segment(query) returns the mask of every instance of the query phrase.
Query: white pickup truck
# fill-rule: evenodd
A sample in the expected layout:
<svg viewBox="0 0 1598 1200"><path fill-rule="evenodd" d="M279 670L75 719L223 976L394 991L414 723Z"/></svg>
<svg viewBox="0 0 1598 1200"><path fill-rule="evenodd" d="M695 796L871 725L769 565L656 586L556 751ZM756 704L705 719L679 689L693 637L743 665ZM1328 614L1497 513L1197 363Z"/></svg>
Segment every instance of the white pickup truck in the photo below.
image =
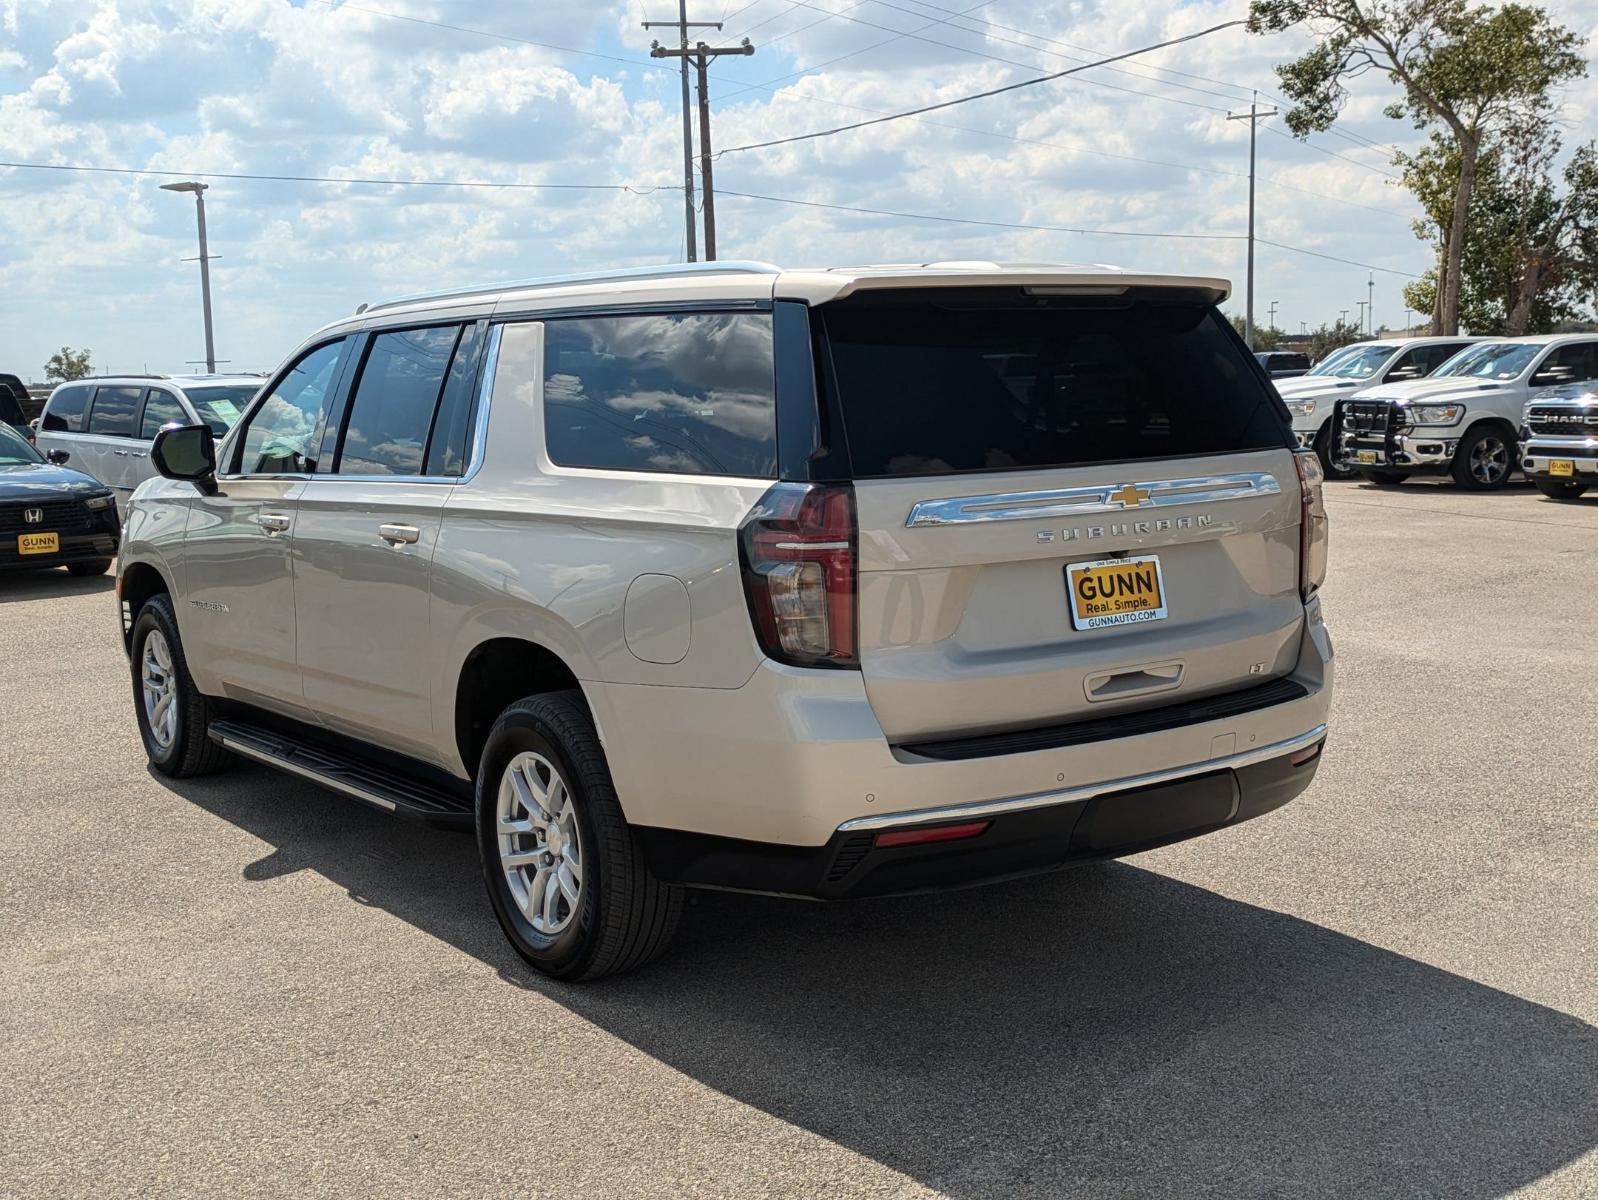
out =
<svg viewBox="0 0 1598 1200"><path fill-rule="evenodd" d="M1275 381L1275 386L1292 414L1293 429L1301 447L1314 448L1328 477L1352 479L1358 472L1338 463L1333 454L1333 429L1330 418L1336 402L1380 385L1425 378L1477 339L1463 336L1389 338L1351 344L1328 355L1303 376Z"/></svg>
<svg viewBox="0 0 1598 1200"><path fill-rule="evenodd" d="M1517 437L1527 405L1559 386L1598 378L1598 334L1566 334L1483 341L1454 356L1427 379L1383 385L1336 403L1337 461L1380 485L1398 485L1414 473L1449 473L1461 487L1479 491L1503 487L1518 465Z"/></svg>

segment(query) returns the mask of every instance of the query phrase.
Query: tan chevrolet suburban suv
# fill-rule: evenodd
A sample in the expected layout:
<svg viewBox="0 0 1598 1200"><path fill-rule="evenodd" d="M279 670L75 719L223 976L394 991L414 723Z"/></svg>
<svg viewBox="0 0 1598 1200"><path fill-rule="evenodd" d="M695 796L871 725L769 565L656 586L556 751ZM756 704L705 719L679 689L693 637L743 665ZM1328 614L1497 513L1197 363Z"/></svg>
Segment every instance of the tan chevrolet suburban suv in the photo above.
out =
<svg viewBox="0 0 1598 1200"><path fill-rule="evenodd" d="M964 263L806 271L727 262L538 281L382 303L319 331L290 357L219 444L205 425L162 431L151 455L161 474L131 501L117 575L138 725L155 768L182 777L251 758L402 815L475 829L492 906L515 949L542 972L591 978L644 963L668 942L689 886L833 899L961 885L1115 856L1231 826L1281 806L1311 783L1327 728L1333 655L1318 596L1327 554L1319 471L1262 370L1217 310L1226 282L1080 268Z"/></svg>

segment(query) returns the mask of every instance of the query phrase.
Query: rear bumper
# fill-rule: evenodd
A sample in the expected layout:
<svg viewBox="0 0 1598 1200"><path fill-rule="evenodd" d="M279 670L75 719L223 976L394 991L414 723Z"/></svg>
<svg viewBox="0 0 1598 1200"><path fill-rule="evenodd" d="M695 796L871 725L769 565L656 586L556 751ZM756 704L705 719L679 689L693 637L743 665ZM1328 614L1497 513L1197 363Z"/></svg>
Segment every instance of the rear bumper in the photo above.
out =
<svg viewBox="0 0 1598 1200"><path fill-rule="evenodd" d="M1301 686L1300 698L1181 725L1069 744L968 757L934 758L890 745L876 719L858 672L798 670L767 662L739 689L698 689L584 682L584 689L604 742L612 775L628 819L634 826L776 846L778 857L798 847L814 851L833 844L836 835L878 825L922 824L952 819L975 805L1006 813L1086 803L1111 790L1137 790L1252 764L1233 761L1313 734L1327 724L1333 678L1332 646L1317 602L1312 600L1291 679Z"/></svg>
<svg viewBox="0 0 1598 1200"><path fill-rule="evenodd" d="M1142 851L1229 827L1279 808L1303 791L1314 778L1325 733L1323 725L1297 740L1297 749L1241 765L1067 798L1068 793L1032 798L1040 802L1020 808L1012 802L967 806L920 826L905 825L892 817L881 818L890 826L935 829L981 816L988 823L974 837L915 845L879 846L876 839L884 831L849 822L820 847L779 845L643 826L636 830L645 855L656 876L674 883L830 900L870 897L960 887L1018 877Z"/></svg>

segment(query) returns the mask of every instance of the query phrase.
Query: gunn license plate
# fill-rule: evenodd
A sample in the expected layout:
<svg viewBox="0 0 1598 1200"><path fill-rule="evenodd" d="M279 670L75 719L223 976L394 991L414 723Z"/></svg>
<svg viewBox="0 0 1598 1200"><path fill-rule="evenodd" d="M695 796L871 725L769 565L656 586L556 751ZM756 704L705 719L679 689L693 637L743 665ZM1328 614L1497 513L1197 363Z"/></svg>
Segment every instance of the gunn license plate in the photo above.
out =
<svg viewBox="0 0 1598 1200"><path fill-rule="evenodd" d="M1556 459L1550 461L1550 474L1554 476L1574 476L1574 460L1562 460Z"/></svg>
<svg viewBox="0 0 1598 1200"><path fill-rule="evenodd" d="M1158 556L1149 555L1068 564L1065 569L1073 628L1081 630L1161 620L1168 616Z"/></svg>
<svg viewBox="0 0 1598 1200"><path fill-rule="evenodd" d="M1378 462L1378 455L1376 451L1368 450L1359 450L1356 455L1356 461L1363 464L1373 464Z"/></svg>
<svg viewBox="0 0 1598 1200"><path fill-rule="evenodd" d="M17 546L19 555L29 555L59 552L59 535L53 531L46 533L27 533L18 536Z"/></svg>

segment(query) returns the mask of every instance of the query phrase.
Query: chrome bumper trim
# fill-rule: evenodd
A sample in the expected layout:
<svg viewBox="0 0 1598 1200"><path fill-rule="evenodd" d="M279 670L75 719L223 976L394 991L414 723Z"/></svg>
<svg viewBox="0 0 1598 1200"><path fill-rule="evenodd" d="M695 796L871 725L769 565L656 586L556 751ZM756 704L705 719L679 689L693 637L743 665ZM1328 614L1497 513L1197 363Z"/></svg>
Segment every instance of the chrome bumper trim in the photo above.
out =
<svg viewBox="0 0 1598 1200"><path fill-rule="evenodd" d="M1278 495L1282 490L1275 476L1263 471L1233 474L1100 485L1051 490L993 494L920 501L913 505L905 522L908 528L1127 512L1144 508L1215 502L1244 498Z"/></svg>
<svg viewBox="0 0 1598 1200"><path fill-rule="evenodd" d="M994 817L1016 812L1087 800L1103 794L1153 786L1215 771L1247 767L1310 747L1327 736L1327 724L1321 723L1305 733L1293 738L1222 758L1206 760L1160 771L1087 785L1025 796L854 818L839 825L838 832L844 833L947 821Z"/></svg>

